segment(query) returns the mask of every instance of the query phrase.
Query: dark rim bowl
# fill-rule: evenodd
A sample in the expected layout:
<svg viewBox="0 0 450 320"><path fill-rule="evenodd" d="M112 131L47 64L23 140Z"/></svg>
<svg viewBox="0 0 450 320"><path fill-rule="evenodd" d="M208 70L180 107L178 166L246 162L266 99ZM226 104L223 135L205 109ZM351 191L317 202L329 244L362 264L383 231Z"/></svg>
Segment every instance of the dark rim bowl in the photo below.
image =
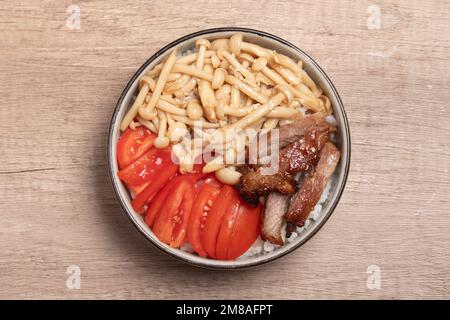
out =
<svg viewBox="0 0 450 320"><path fill-rule="evenodd" d="M196 32L180 38L167 45L152 56L142 65L132 77L121 94L113 113L109 129L107 153L109 172L115 194L122 208L132 223L142 235L160 250L184 262L197 266L212 269L237 269L260 265L279 258L297 249L311 238L326 222L334 210L343 192L349 171L350 159L350 135L348 123L342 102L334 86L329 78L314 60L301 50L287 41L268 33L246 28L231 27L229 28L216 28ZM131 206L130 196L125 187L116 175L118 169L116 157L116 146L117 140L120 135L120 122L132 102L136 92L139 78L146 72L161 61L173 48L178 47L180 52L192 49L197 38L204 37L210 40L221 37L227 37L236 32L244 33L244 40L270 48L297 60L301 58L305 69L313 80L321 87L332 102L335 117L338 125L337 140L342 153L341 160L336 171L332 177L330 191L318 219L312 222L296 239L273 251L265 254L232 261L225 261L203 258L185 251L171 248L158 240L147 226L140 215L135 213Z"/></svg>

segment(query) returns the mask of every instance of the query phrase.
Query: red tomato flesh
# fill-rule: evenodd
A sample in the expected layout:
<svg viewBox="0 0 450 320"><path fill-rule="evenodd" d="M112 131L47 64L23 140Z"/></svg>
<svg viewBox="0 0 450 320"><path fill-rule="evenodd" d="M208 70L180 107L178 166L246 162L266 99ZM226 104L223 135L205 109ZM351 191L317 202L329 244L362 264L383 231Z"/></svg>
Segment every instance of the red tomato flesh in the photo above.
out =
<svg viewBox="0 0 450 320"><path fill-rule="evenodd" d="M222 224L221 224L216 246L216 259L227 260L228 258L228 254L229 246L233 230L234 230L236 220L240 209L241 201L238 193L235 191L226 211Z"/></svg>
<svg viewBox="0 0 450 320"><path fill-rule="evenodd" d="M160 211L160 209L164 203L169 193L172 192L173 188L178 180L174 178L168 182L158 193L159 194L155 195L149 204L146 214L145 219L145 221L148 226L152 228L155 220Z"/></svg>
<svg viewBox="0 0 450 320"><path fill-rule="evenodd" d="M260 233L260 219L262 204L255 208L241 200L241 204L235 220L233 229L229 238L229 242L227 258L229 260L233 260L239 257L247 251L256 240Z"/></svg>
<svg viewBox="0 0 450 320"><path fill-rule="evenodd" d="M152 180L157 174L160 171L164 168L170 163L172 163L171 158L171 148L161 149L152 148L139 158L120 171L118 173L119 178L129 186L139 186L143 184Z"/></svg>
<svg viewBox="0 0 450 320"><path fill-rule="evenodd" d="M201 241L201 236L208 211L204 209L206 208L211 209L208 203L213 203L220 191L220 188L214 185L206 183L203 183L199 189L199 191L194 203L191 214L191 216L188 227L188 238L190 243L197 254L202 257L206 257L207 256L206 252L203 248Z"/></svg>
<svg viewBox="0 0 450 320"><path fill-rule="evenodd" d="M117 145L117 156L118 164L120 169L124 168L130 164L135 160L141 156L148 150L152 147L154 140L156 137L149 129L143 126L141 126L133 130L129 128L120 136Z"/></svg>
<svg viewBox="0 0 450 320"><path fill-rule="evenodd" d="M160 241L170 245L171 247L178 248L183 244L186 237L187 227L195 196L194 181L191 177L180 176L175 178L176 181L171 191L167 196L154 223L153 231Z"/></svg>
<svg viewBox="0 0 450 320"><path fill-rule="evenodd" d="M139 213L142 213L146 204L151 201L158 191L162 189L170 179L174 176L178 170L178 165L171 163L161 171L149 185L132 200L132 205L135 211Z"/></svg>
<svg viewBox="0 0 450 320"><path fill-rule="evenodd" d="M216 258L216 247L217 239L221 224L224 216L228 207L233 196L233 192L237 192L234 188L228 185L224 185L220 191L217 197L208 213L204 226L203 232L201 234L201 241L204 249L209 257Z"/></svg>
<svg viewBox="0 0 450 320"><path fill-rule="evenodd" d="M148 186L150 182L146 182L138 186L129 186L129 188L133 195L135 197Z"/></svg>
<svg viewBox="0 0 450 320"><path fill-rule="evenodd" d="M209 173L205 174L198 174L203 176L199 179L195 185L196 190L200 190L203 185L206 184L211 185L219 189L224 185L219 181L217 179L214 173Z"/></svg>

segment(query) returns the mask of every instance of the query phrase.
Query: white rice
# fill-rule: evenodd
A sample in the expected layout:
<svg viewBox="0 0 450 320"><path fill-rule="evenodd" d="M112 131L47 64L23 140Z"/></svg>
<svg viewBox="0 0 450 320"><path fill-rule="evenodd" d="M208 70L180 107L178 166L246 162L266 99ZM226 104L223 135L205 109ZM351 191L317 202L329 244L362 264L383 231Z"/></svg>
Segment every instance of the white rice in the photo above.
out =
<svg viewBox="0 0 450 320"><path fill-rule="evenodd" d="M328 115L325 117L325 121L326 121L332 125L336 127L337 127L337 122L336 118L332 115Z"/></svg>

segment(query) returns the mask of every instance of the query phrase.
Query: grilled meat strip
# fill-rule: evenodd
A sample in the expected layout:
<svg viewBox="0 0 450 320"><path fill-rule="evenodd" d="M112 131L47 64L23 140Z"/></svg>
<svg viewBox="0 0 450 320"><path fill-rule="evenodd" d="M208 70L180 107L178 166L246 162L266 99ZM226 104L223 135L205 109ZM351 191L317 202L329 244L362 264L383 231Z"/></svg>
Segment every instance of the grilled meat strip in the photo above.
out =
<svg viewBox="0 0 450 320"><path fill-rule="evenodd" d="M265 208L262 226L261 236L263 240L267 240L275 244L283 246L284 242L281 236L281 230L284 217L288 209L288 205L289 195L285 195L277 192L273 192L268 195L266 199Z"/></svg>
<svg viewBox="0 0 450 320"><path fill-rule="evenodd" d="M296 190L296 185L295 181L292 177L277 173L273 175L264 175L258 170L247 170L247 172L241 170L242 175L237 187L243 199L249 203L256 207L258 204L260 196L264 196L270 192L275 190L283 194L293 194Z"/></svg>
<svg viewBox="0 0 450 320"><path fill-rule="evenodd" d="M320 132L327 131L330 133L335 131L337 129L320 117L314 115L310 115L297 120L293 123L279 128L278 133L278 146L279 150L280 150L292 143L296 141L307 133L307 132L316 131ZM271 139L272 131L269 131L266 135L266 139L267 143L265 146L261 146L255 143L250 146L254 148L259 148L258 152L261 154L267 154L267 152L271 147ZM255 150L252 150L253 154L257 154Z"/></svg>
<svg viewBox="0 0 450 320"><path fill-rule="evenodd" d="M319 152L322 147L329 139L329 133L336 129L320 118L308 116L291 125L280 128L280 145L286 146L280 151L279 158L279 164L277 173L270 175L264 174L264 167L251 168L247 167L241 171L242 175L239 183L237 187L241 194L244 200L253 205L257 206L260 196L264 196L273 191L277 191L283 194L293 194L296 190L296 183L294 178L297 173L306 171L312 166L316 164L319 158ZM295 140L286 145L285 142Z"/></svg>
<svg viewBox="0 0 450 320"><path fill-rule="evenodd" d="M286 237L290 237L291 233L296 230L296 227L303 226L310 213L318 202L330 178L335 170L340 158L340 152L334 144L328 141L323 147L320 153L320 159L317 165L308 176L304 179L298 192L292 196L290 205L286 217L287 222L286 233Z"/></svg>

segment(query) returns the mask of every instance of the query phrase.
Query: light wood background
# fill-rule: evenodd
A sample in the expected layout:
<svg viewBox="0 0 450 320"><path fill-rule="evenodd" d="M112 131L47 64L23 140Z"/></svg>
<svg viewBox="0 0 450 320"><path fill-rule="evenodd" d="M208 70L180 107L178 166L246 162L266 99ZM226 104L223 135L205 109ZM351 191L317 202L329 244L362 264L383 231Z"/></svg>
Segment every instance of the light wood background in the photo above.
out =
<svg viewBox="0 0 450 320"><path fill-rule="evenodd" d="M450 92L450 3L446 1L327 1L323 0L285 1L119 1L115 0L75 1L0 1L0 158L0 298L161 298L292 298L450 298L450 180L449 176L450 158L449 108ZM107 127L115 104L125 84L138 67L161 46L188 33L217 26L244 26L271 32L301 47L323 67L334 82L345 104L352 132L352 164L346 190L333 216L315 237L298 251L280 260L256 269L234 272L215 272L192 268L160 253L138 234L120 209L108 180L105 153ZM81 268L81 290L68 290L66 270L72 264ZM381 289L367 289L367 267L375 264L381 269ZM81 9L80 30L69 30L67 7L73 3ZM381 28L372 30L373 8L380 7Z"/></svg>

